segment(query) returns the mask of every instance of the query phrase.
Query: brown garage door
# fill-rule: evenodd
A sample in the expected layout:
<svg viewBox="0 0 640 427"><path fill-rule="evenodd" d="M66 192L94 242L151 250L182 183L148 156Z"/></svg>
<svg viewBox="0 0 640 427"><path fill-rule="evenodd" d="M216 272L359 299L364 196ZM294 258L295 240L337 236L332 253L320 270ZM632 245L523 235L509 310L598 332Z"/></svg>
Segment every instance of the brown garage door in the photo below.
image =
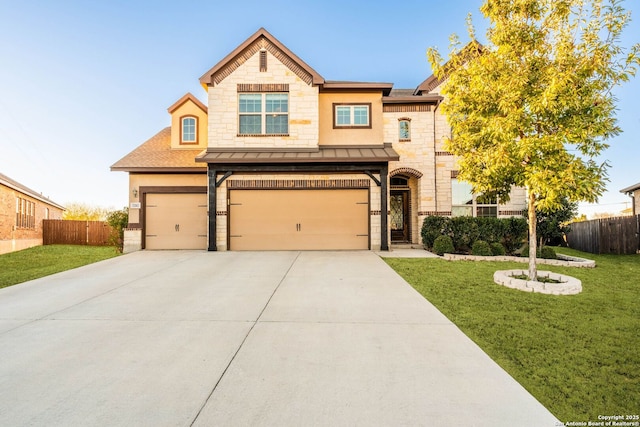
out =
<svg viewBox="0 0 640 427"><path fill-rule="evenodd" d="M145 212L145 249L207 249L207 229L208 225L207 210L207 195L198 193L173 193L169 194L147 194Z"/></svg>
<svg viewBox="0 0 640 427"><path fill-rule="evenodd" d="M367 189L337 189L335 190L233 190L229 192L230 204L229 208L230 250L298 250L369 249L369 195Z"/></svg>

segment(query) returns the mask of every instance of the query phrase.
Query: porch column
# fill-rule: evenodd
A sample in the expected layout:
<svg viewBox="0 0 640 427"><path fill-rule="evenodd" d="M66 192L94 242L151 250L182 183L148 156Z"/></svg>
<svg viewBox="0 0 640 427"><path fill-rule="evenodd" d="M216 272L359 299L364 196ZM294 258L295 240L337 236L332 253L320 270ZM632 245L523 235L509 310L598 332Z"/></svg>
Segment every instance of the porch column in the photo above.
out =
<svg viewBox="0 0 640 427"><path fill-rule="evenodd" d="M211 168L211 163L208 166L208 218L209 222L208 229L208 251L217 251L217 234L216 230L217 220L217 190L216 181L217 171Z"/></svg>
<svg viewBox="0 0 640 427"><path fill-rule="evenodd" d="M380 170L380 179L381 187L380 185L381 199L381 209L380 213L381 223L381 250L385 251L389 251L388 238L388 170L388 165L384 165Z"/></svg>

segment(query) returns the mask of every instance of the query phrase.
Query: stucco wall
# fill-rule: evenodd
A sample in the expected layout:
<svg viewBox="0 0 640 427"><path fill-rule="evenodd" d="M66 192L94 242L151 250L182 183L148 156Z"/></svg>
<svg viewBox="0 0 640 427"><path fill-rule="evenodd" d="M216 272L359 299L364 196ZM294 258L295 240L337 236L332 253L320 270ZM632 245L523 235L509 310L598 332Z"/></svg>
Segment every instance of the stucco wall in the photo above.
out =
<svg viewBox="0 0 640 427"><path fill-rule="evenodd" d="M209 147L298 148L316 148L318 144L318 88L308 85L270 53L267 51L267 72L260 72L259 52L251 57L217 85L209 87L208 93L209 129ZM268 84L280 83L289 85L289 136L238 136L238 90L237 85L246 83L259 84L263 83Z"/></svg>
<svg viewBox="0 0 640 427"><path fill-rule="evenodd" d="M129 204L138 202L142 202L141 198L140 187L159 186L173 187L182 186L208 186L208 181L206 172L206 168L202 173L198 174L194 173L182 174L151 174L129 173ZM140 209L129 207L129 224L138 224L140 221ZM139 193L134 198L134 188Z"/></svg>
<svg viewBox="0 0 640 427"><path fill-rule="evenodd" d="M319 98L320 105L319 110L320 122L319 141L319 145L378 145L383 142L384 128L384 124L382 119L382 99L380 91L368 93L320 93ZM355 103L371 104L371 128L349 129L333 128L334 122L334 104L357 104Z"/></svg>
<svg viewBox="0 0 640 427"><path fill-rule="evenodd" d="M171 113L171 149L185 149L206 148L208 143L208 118L205 112L191 101L189 99ZM185 116L193 116L197 117L197 144L181 144L181 118Z"/></svg>

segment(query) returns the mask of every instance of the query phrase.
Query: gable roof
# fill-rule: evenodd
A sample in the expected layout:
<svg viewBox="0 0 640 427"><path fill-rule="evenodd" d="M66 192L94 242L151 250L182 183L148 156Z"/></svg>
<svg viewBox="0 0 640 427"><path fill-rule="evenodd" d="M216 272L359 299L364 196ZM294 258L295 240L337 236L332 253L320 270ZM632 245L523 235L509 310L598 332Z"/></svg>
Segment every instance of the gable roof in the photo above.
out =
<svg viewBox="0 0 640 427"><path fill-rule="evenodd" d="M194 149L171 149L171 127L166 127L158 133L142 144L111 166L111 171L144 172L206 172L206 164L198 163L195 160L196 156L202 152L202 148Z"/></svg>
<svg viewBox="0 0 640 427"><path fill-rule="evenodd" d="M48 198L43 196L35 191L23 185L16 181L1 173L0 174L0 185L3 185L31 197L41 201L42 202L63 210L65 210L64 207L54 202Z"/></svg>
<svg viewBox="0 0 640 427"><path fill-rule="evenodd" d="M620 190L620 192L626 194L630 194L639 189L640 189L640 182L638 183Z"/></svg>
<svg viewBox="0 0 640 427"><path fill-rule="evenodd" d="M446 68L450 68L451 60L444 64L445 74L442 78L439 78L434 74L429 77L425 80L415 89L414 94L429 93L443 82L449 75L451 71ZM478 53L482 53L484 49L484 46L476 40L473 40L466 45L455 56L462 56L462 61L463 63L467 62L468 58L473 55Z"/></svg>
<svg viewBox="0 0 640 427"><path fill-rule="evenodd" d="M167 109L170 114L172 113L181 106L188 101L192 102L202 110L203 112L208 113L207 107L191 93L187 93Z"/></svg>
<svg viewBox="0 0 640 427"><path fill-rule="evenodd" d="M323 77L280 42L265 29L261 28L241 44L213 67L201 76L200 81L204 87L211 86L218 84L256 53L264 48L277 58L303 80L309 84L323 84L325 80Z"/></svg>

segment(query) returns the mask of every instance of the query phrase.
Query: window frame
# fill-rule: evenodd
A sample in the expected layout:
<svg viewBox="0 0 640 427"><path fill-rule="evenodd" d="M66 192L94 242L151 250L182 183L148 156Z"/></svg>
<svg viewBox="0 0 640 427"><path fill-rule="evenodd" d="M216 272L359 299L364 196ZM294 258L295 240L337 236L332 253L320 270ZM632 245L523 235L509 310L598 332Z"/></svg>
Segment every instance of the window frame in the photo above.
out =
<svg viewBox="0 0 640 427"><path fill-rule="evenodd" d="M494 203L482 203L483 194L479 193L472 193L470 188L469 194L470 200L465 204L454 204L454 182L459 182L469 186L471 185L463 181L459 181L456 176L455 178L451 178L451 217L467 216L478 217L493 217L497 218L499 213L498 208L499 204L497 198ZM471 215L465 214L453 214L457 210L455 208L471 208ZM484 210L485 209L495 209L495 215L478 214L480 210Z"/></svg>
<svg viewBox="0 0 640 427"><path fill-rule="evenodd" d="M332 103L333 117L333 129L372 129L372 103ZM367 107L367 124L354 124L355 112L355 107ZM338 108L344 108L346 107L350 108L350 123L345 125L341 124L338 124L337 119L338 121Z"/></svg>
<svg viewBox="0 0 640 427"><path fill-rule="evenodd" d="M198 130L198 117L194 115L186 115L180 117L180 145L199 145ZM192 119L194 120L194 140L187 140L183 137L185 137L185 120Z"/></svg>
<svg viewBox="0 0 640 427"><path fill-rule="evenodd" d="M398 119L398 140L402 142L409 141L411 141L411 118L405 117L403 117ZM407 137L405 138L402 137L402 124L406 122L407 130Z"/></svg>
<svg viewBox="0 0 640 427"><path fill-rule="evenodd" d="M16 199L16 222L15 229L35 229L35 221L36 203L28 199L17 196Z"/></svg>
<svg viewBox="0 0 640 427"><path fill-rule="evenodd" d="M237 137L254 137L290 136L290 97L288 91L247 92L243 91L238 93L237 110ZM260 112L241 112L241 99L243 95L260 95ZM260 116L260 133L242 132L241 116ZM267 98L271 95L277 95L286 96L286 111L267 111ZM286 118L286 132L267 132L268 122L267 116L280 116Z"/></svg>

